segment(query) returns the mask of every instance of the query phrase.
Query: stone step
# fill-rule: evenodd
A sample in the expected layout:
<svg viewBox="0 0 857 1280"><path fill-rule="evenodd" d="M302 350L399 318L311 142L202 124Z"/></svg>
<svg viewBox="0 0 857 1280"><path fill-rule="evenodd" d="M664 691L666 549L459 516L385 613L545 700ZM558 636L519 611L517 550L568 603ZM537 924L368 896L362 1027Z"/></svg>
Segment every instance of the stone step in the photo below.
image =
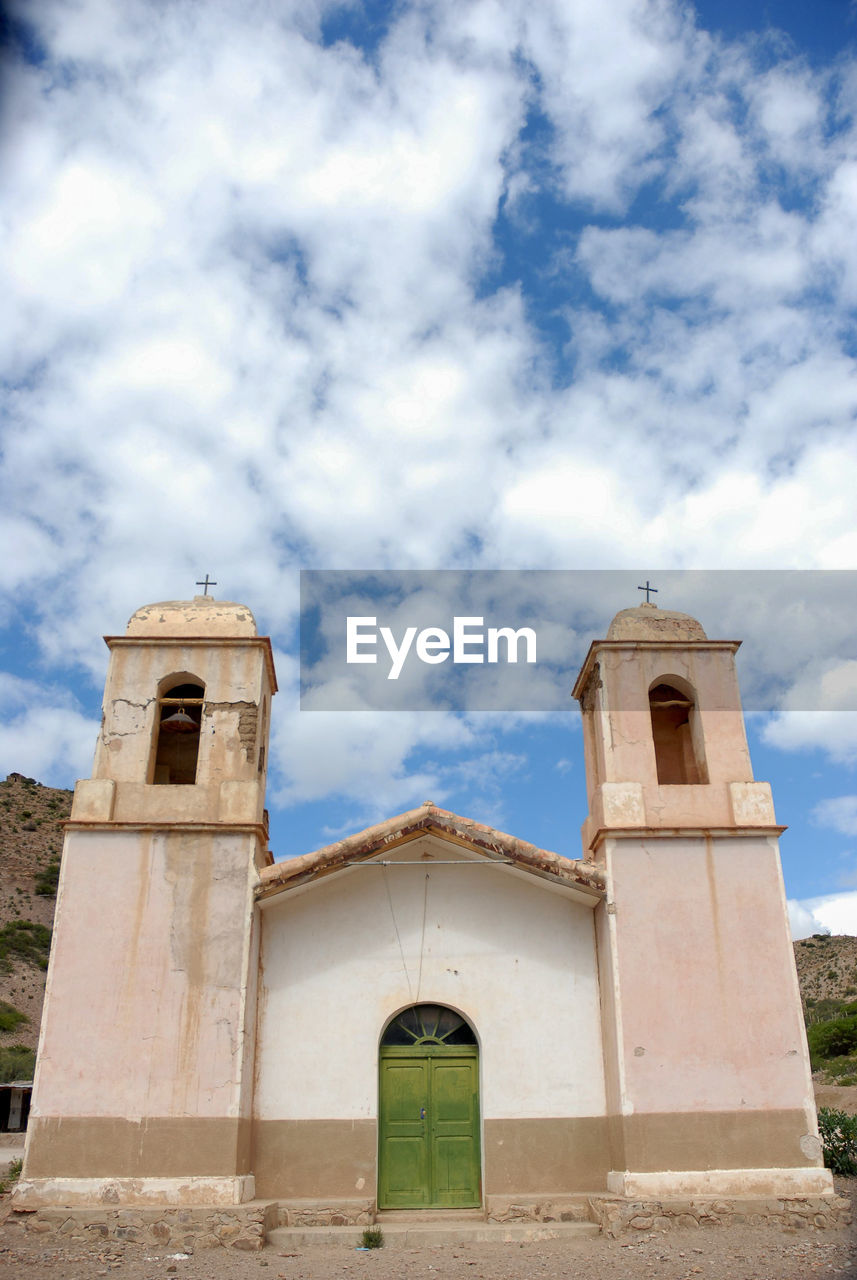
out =
<svg viewBox="0 0 857 1280"><path fill-rule="evenodd" d="M374 1218L377 1225L411 1223L419 1225L436 1222L444 1224L462 1221L486 1221L486 1211L482 1208L472 1208L468 1209L388 1209L378 1211Z"/></svg>
<svg viewBox="0 0 857 1280"><path fill-rule="evenodd" d="M600 1226L593 1222L527 1222L499 1223L474 1220L417 1222L379 1223L384 1237L384 1247L396 1249L472 1244L533 1242L560 1238L570 1244L574 1241L600 1235ZM267 1245L281 1251L291 1251L319 1245L340 1245L352 1249L362 1246L363 1228L351 1226L329 1227L307 1227L277 1228L267 1232Z"/></svg>

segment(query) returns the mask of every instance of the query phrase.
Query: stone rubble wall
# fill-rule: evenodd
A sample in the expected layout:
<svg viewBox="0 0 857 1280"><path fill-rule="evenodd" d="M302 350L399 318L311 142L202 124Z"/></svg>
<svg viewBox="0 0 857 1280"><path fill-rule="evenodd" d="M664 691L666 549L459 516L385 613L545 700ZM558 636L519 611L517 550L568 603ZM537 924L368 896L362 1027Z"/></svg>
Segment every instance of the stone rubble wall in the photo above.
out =
<svg viewBox="0 0 857 1280"><path fill-rule="evenodd" d="M280 1227L349 1226L371 1226L375 1220L375 1202L368 1199L364 1201L347 1200L331 1202L325 1205L295 1202L279 1204L276 1225Z"/></svg>
<svg viewBox="0 0 857 1280"><path fill-rule="evenodd" d="M780 1225L783 1229L794 1231L805 1229L836 1229L850 1225L852 1220L850 1199L837 1195L832 1197L782 1199L707 1199L699 1198L664 1201L631 1201L620 1198L592 1197L589 1202L591 1218L598 1222L604 1235L614 1238L626 1232L662 1232L680 1228L697 1229L716 1226L745 1225Z"/></svg>
<svg viewBox="0 0 857 1280"><path fill-rule="evenodd" d="M9 1210L2 1225L57 1241L100 1241L118 1246L137 1244L160 1250L185 1253L222 1247L251 1252L264 1248L268 1232L280 1226L369 1226L376 1220L373 1202L349 1201L325 1205L283 1205L274 1201L223 1207L160 1207L100 1209L43 1208L31 1211ZM737 1225L780 1225L785 1231L838 1229L852 1224L851 1203L847 1196L783 1199L692 1199L663 1201L631 1200L608 1196L586 1196L522 1203L503 1202L491 1204L486 1220L499 1226L510 1223L596 1221L606 1237L615 1238L624 1234Z"/></svg>
<svg viewBox="0 0 857 1280"><path fill-rule="evenodd" d="M502 1224L532 1222L570 1222L599 1220L593 1217L586 1197L547 1199L529 1199L514 1202L506 1201L499 1197L490 1197L486 1218L488 1222Z"/></svg>
<svg viewBox="0 0 857 1280"><path fill-rule="evenodd" d="M263 1249L268 1231L277 1226L277 1202L253 1202L232 1207L155 1207L119 1209L75 1209L52 1207L29 1211L12 1211L6 1219L5 1227L18 1226L24 1231L68 1241L99 1240L132 1243L184 1253L222 1247L244 1251L254 1251Z"/></svg>

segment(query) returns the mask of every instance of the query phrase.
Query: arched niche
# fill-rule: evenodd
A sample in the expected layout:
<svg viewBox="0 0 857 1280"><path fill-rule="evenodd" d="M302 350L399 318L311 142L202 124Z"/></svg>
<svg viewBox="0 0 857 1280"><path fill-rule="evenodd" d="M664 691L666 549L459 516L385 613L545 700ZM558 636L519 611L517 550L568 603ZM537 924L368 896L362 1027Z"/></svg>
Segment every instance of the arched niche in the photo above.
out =
<svg viewBox="0 0 857 1280"><path fill-rule="evenodd" d="M690 785L707 783L708 779L702 730L694 688L686 680L674 675L663 675L653 682L649 689L649 702L658 781L659 785Z"/></svg>
<svg viewBox="0 0 857 1280"><path fill-rule="evenodd" d="M175 673L161 681L158 692L158 706L152 757L151 782L156 785L193 785L196 780L205 689L204 683L191 673Z"/></svg>

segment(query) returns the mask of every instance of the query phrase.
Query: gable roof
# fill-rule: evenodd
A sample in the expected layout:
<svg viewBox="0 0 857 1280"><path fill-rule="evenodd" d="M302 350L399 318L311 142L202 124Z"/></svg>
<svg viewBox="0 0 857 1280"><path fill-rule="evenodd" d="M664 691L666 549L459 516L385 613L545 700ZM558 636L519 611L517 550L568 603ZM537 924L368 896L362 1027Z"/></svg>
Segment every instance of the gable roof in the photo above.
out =
<svg viewBox="0 0 857 1280"><path fill-rule="evenodd" d="M369 859L426 834L434 835L487 857L576 890L596 901L604 896L604 875L592 863L570 859L426 802L419 807L388 819L306 855L276 863L261 870L256 899L264 899Z"/></svg>

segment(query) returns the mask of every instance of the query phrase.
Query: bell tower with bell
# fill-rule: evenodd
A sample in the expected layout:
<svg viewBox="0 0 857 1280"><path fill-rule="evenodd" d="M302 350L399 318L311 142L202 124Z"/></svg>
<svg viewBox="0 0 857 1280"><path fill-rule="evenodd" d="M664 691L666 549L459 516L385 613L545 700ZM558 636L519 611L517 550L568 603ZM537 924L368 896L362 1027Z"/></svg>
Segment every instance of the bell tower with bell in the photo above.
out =
<svg viewBox="0 0 857 1280"><path fill-rule="evenodd" d="M260 637L248 608L208 597L151 605L135 612L124 635L105 638L111 653L92 777L78 783L67 828L25 1164L16 1199L18 1206L163 1203L230 1204L253 1198L250 1131L258 945L252 896L260 867L270 863L264 805L270 701L277 688L269 639Z"/></svg>
<svg viewBox="0 0 857 1280"><path fill-rule="evenodd" d="M698 621L647 603L618 613L603 640L593 642L574 689L582 715L589 812L582 830L584 857L603 868L607 893L596 919L610 1141L610 1190L635 1197L819 1195L831 1192L831 1177L823 1165L778 849L779 835L769 785L753 778L735 668L736 641L710 641Z"/></svg>

